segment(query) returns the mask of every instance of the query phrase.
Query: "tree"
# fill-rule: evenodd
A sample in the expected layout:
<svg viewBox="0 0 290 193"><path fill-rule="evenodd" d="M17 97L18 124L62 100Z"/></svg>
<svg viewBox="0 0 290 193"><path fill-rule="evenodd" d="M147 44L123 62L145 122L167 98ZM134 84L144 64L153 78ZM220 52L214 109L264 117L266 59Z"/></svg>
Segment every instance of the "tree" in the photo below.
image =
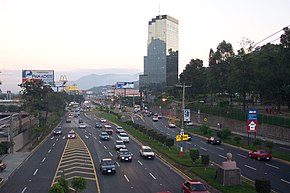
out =
<svg viewBox="0 0 290 193"><path fill-rule="evenodd" d="M64 192L67 192L69 188L68 185L68 181L63 177L62 177L58 180L58 183L62 188L63 186Z"/></svg>
<svg viewBox="0 0 290 193"><path fill-rule="evenodd" d="M80 177L74 177L71 182L73 188L79 192L80 192L86 188L86 182L84 178Z"/></svg>
<svg viewBox="0 0 290 193"><path fill-rule="evenodd" d="M190 150L190 158L191 158L193 162L195 162L197 158L198 160L199 156L199 152L198 148L193 148L191 149Z"/></svg>
<svg viewBox="0 0 290 193"><path fill-rule="evenodd" d="M64 188L59 184L55 184L49 189L49 193L65 193Z"/></svg>

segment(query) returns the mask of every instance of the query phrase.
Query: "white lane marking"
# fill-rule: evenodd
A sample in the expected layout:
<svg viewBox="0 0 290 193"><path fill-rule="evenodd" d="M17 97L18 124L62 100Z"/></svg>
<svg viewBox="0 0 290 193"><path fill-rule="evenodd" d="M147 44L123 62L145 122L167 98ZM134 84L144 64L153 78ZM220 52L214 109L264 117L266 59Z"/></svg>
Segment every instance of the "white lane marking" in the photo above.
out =
<svg viewBox="0 0 290 193"><path fill-rule="evenodd" d="M55 140L58 141L58 138Z"/></svg>
<svg viewBox="0 0 290 193"><path fill-rule="evenodd" d="M226 159L227 159L225 156L218 154L218 156L223 158Z"/></svg>
<svg viewBox="0 0 290 193"><path fill-rule="evenodd" d="M290 184L290 182L283 179L280 180L286 183Z"/></svg>
<svg viewBox="0 0 290 193"><path fill-rule="evenodd" d="M221 150L224 150L224 148L219 147L215 147Z"/></svg>
<svg viewBox="0 0 290 193"><path fill-rule="evenodd" d="M288 148L283 147L279 147L279 148L290 151L290 149Z"/></svg>
<svg viewBox="0 0 290 193"><path fill-rule="evenodd" d="M106 148L108 147L104 146L105 149L108 149Z"/></svg>
<svg viewBox="0 0 290 193"><path fill-rule="evenodd" d="M62 139L65 139L65 136L63 136Z"/></svg>
<svg viewBox="0 0 290 193"><path fill-rule="evenodd" d="M247 167L253 170L256 170L256 168L246 165L244 166Z"/></svg>
<svg viewBox="0 0 290 193"><path fill-rule="evenodd" d="M276 169L279 169L279 167L269 164L266 163L265 165L272 167Z"/></svg>
<svg viewBox="0 0 290 193"><path fill-rule="evenodd" d="M120 165L117 161L116 163L118 166L119 168L120 166Z"/></svg>
<svg viewBox="0 0 290 193"><path fill-rule="evenodd" d="M149 173L151 177L155 180L156 180L156 177L151 173Z"/></svg>
<svg viewBox="0 0 290 193"><path fill-rule="evenodd" d="M169 133L165 133L169 136L171 135Z"/></svg>
<svg viewBox="0 0 290 193"><path fill-rule="evenodd" d="M127 176L125 174L124 176L127 181L128 183L129 181L129 180Z"/></svg>
<svg viewBox="0 0 290 193"><path fill-rule="evenodd" d="M206 151L208 150L202 147L199 148L205 151Z"/></svg>
<svg viewBox="0 0 290 193"><path fill-rule="evenodd" d="M241 154L236 154L239 156L245 158L246 158L248 157Z"/></svg>
<svg viewBox="0 0 290 193"><path fill-rule="evenodd" d="M49 149L48 153L52 152L51 151L51 149Z"/></svg>
<svg viewBox="0 0 290 193"><path fill-rule="evenodd" d="M38 170L37 168L33 174L33 175L37 175L35 174L39 171Z"/></svg>
<svg viewBox="0 0 290 193"><path fill-rule="evenodd" d="M113 158L113 155L110 151L109 153Z"/></svg>
<svg viewBox="0 0 290 193"><path fill-rule="evenodd" d="M103 142L99 141L100 144L103 144L101 143Z"/></svg>
<svg viewBox="0 0 290 193"><path fill-rule="evenodd" d="M93 138L97 140L97 138L95 137Z"/></svg>
<svg viewBox="0 0 290 193"><path fill-rule="evenodd" d="M191 145L191 142L186 142L186 143Z"/></svg>
<svg viewBox="0 0 290 193"><path fill-rule="evenodd" d="M86 135L85 136L88 140L89 137Z"/></svg>
<svg viewBox="0 0 290 193"><path fill-rule="evenodd" d="M52 145L55 146L55 143Z"/></svg>
<svg viewBox="0 0 290 193"><path fill-rule="evenodd" d="M46 158L45 156L42 161L43 163L46 159Z"/></svg>
<svg viewBox="0 0 290 193"><path fill-rule="evenodd" d="M206 142L202 141L199 142L206 144Z"/></svg>
<svg viewBox="0 0 290 193"><path fill-rule="evenodd" d="M25 187L22 191L21 193L24 193L26 191L27 187Z"/></svg>
<svg viewBox="0 0 290 193"><path fill-rule="evenodd" d="M142 161L141 163L138 159L138 163L142 166L143 166Z"/></svg>
<svg viewBox="0 0 290 193"><path fill-rule="evenodd" d="M92 135L90 132L89 135Z"/></svg>
<svg viewBox="0 0 290 193"><path fill-rule="evenodd" d="M51 140L54 139L54 135L52 138L51 136Z"/></svg>

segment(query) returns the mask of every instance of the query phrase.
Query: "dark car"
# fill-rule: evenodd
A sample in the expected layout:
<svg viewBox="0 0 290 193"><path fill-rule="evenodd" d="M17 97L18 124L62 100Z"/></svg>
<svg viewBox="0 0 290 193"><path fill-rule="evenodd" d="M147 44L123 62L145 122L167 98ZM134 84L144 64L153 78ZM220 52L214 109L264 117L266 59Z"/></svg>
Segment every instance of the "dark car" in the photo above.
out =
<svg viewBox="0 0 290 193"><path fill-rule="evenodd" d="M101 134L99 136L101 140L110 140L110 137L108 133L106 132L101 132Z"/></svg>
<svg viewBox="0 0 290 193"><path fill-rule="evenodd" d="M191 141L192 139L192 135L190 133L186 132L183 134L188 135L188 141Z"/></svg>
<svg viewBox="0 0 290 193"><path fill-rule="evenodd" d="M272 154L268 151L264 150L255 150L257 151L252 151L248 152L248 157L260 160L270 160L272 158Z"/></svg>
<svg viewBox="0 0 290 193"><path fill-rule="evenodd" d="M115 162L110 158L103 158L102 160L101 158L100 165L100 170L102 173L103 174L115 174L116 172Z"/></svg>
<svg viewBox="0 0 290 193"><path fill-rule="evenodd" d="M201 181L197 180L186 180L182 185L182 192L185 193L209 193L204 185Z"/></svg>
<svg viewBox="0 0 290 193"><path fill-rule="evenodd" d="M131 162L132 160L132 153L130 152L126 149L120 149L118 152L118 160L123 161L127 161Z"/></svg>
<svg viewBox="0 0 290 193"><path fill-rule="evenodd" d="M97 122L95 125L95 128L102 128L102 124L101 124Z"/></svg>
<svg viewBox="0 0 290 193"><path fill-rule="evenodd" d="M60 127L58 127L54 129L53 132L54 135L61 135L62 133L62 128Z"/></svg>
<svg viewBox="0 0 290 193"><path fill-rule="evenodd" d="M2 173L3 169L4 171L7 166L7 164L2 162L0 164L0 173L1 171Z"/></svg>
<svg viewBox="0 0 290 193"><path fill-rule="evenodd" d="M71 118L67 118L66 121L66 123L71 123Z"/></svg>
<svg viewBox="0 0 290 193"><path fill-rule="evenodd" d="M218 137L211 137L207 138L207 143L214 144L218 145L221 144L221 139Z"/></svg>
<svg viewBox="0 0 290 193"><path fill-rule="evenodd" d="M83 123L83 122L82 118L79 118L79 123Z"/></svg>

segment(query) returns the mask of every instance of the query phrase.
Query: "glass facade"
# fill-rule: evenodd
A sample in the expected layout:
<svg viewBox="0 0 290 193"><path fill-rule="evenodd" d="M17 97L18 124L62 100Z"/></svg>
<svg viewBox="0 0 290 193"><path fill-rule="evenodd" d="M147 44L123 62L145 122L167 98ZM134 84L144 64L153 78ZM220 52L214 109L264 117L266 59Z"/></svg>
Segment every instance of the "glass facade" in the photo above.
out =
<svg viewBox="0 0 290 193"><path fill-rule="evenodd" d="M155 17L149 22L148 29L147 52L147 56L144 56L144 74L140 76L139 80L140 82L140 87L147 87L150 85L169 86L177 83L178 77L178 20L175 19L167 15L160 15Z"/></svg>

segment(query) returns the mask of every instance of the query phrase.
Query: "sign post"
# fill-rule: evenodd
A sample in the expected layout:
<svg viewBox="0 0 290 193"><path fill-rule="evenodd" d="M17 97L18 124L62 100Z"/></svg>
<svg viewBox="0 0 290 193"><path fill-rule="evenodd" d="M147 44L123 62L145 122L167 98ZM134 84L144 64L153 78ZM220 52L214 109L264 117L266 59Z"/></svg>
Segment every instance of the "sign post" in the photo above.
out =
<svg viewBox="0 0 290 193"><path fill-rule="evenodd" d="M256 139L256 135L258 126L258 113L256 109L250 109L252 110L248 110L247 128L248 136L248 146L249 144L249 133L255 133L255 137Z"/></svg>

